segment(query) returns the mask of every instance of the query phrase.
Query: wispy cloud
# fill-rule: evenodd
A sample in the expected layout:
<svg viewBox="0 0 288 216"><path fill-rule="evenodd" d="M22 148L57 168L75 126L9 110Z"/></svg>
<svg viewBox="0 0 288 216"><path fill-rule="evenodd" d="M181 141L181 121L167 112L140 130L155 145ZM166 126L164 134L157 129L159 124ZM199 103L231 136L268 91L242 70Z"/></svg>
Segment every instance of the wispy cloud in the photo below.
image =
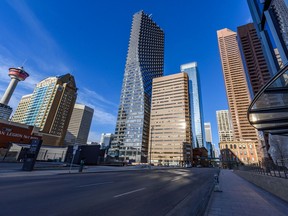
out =
<svg viewBox="0 0 288 216"><path fill-rule="evenodd" d="M7 0L7 2L16 13L20 19L20 21L25 27L29 33L30 38L24 35L20 37L18 34L14 34L15 29L10 30L10 34L6 32L10 38L10 42L14 41L13 42L14 48L17 44L17 51L20 57L22 55L21 64L25 58L28 58L28 64L31 62L35 63L42 73L44 72L54 73L54 75L59 73L68 72L69 68L67 63L67 59L65 59L65 54L57 43L53 38L48 30L42 24L34 13L24 1L12 0ZM31 42L33 43L26 43L26 41Z"/></svg>
<svg viewBox="0 0 288 216"><path fill-rule="evenodd" d="M250 17L246 19L246 23L252 23L253 21L251 15Z"/></svg>
<svg viewBox="0 0 288 216"><path fill-rule="evenodd" d="M111 110L109 113L110 108L112 105L112 110L116 109L117 105L106 99L102 96L94 91L84 88L83 91L79 90L77 102L88 106L94 109L94 111L93 122L97 124L115 125L116 123L116 117Z"/></svg>
<svg viewBox="0 0 288 216"><path fill-rule="evenodd" d="M79 89L78 94L79 92L79 97L83 100L88 101L89 103L97 101L99 106L99 102L103 103L107 105L111 105L115 107L117 107L117 104L114 103L106 99L101 95L94 91L90 90L86 88L82 88L84 89Z"/></svg>
<svg viewBox="0 0 288 216"><path fill-rule="evenodd" d="M88 139L88 142L96 142L94 141L99 142L100 142L101 136L101 134L97 132L93 131L90 131Z"/></svg>

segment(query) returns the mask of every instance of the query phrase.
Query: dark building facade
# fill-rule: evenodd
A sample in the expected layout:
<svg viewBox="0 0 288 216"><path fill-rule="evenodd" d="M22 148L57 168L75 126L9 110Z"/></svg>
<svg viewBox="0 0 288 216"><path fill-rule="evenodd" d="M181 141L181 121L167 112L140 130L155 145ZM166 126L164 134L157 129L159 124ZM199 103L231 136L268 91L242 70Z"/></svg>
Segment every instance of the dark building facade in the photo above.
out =
<svg viewBox="0 0 288 216"><path fill-rule="evenodd" d="M114 139L109 150L109 155L113 158L123 160L129 160L132 158L137 162L146 162L148 154L149 122L150 120L150 113L152 86L152 79L163 75L164 55L164 31L151 19L151 15L148 15L141 11L134 14L132 26L130 34L130 39L122 88Z"/></svg>
<svg viewBox="0 0 288 216"><path fill-rule="evenodd" d="M252 95L255 95L260 89L262 87L271 79L271 75L267 65L266 61L262 47L261 42L258 36L255 28L253 22L248 24L244 25L237 28L238 39L242 53L244 58L243 59L247 75L249 82Z"/></svg>

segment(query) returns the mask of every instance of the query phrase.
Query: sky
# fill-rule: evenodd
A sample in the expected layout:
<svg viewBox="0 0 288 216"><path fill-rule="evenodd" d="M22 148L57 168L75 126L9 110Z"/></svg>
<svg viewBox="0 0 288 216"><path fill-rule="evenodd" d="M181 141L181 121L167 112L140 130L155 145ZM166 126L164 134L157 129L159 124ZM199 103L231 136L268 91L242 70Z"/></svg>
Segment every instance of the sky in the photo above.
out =
<svg viewBox="0 0 288 216"><path fill-rule="evenodd" d="M228 109L227 101L218 47L216 31L226 27L236 32L238 26L246 24L252 21L246 0L223 0L219 1L209 0L203 1L191 0L74 0L1 0L0 7L0 97L4 94L10 80L8 76L8 68L21 66L25 62L24 68L31 75L23 82L19 83L9 104L15 110L22 96L31 93L38 82L48 77L70 73L75 77L78 90L77 102L90 106L94 109L94 114L88 141L99 141L101 133L114 133L121 90L133 14L141 10L152 15L152 19L165 31L165 47L164 76L180 72L180 65L193 61L197 61L200 74L204 115L204 122L211 122L214 143L218 144L216 110Z"/></svg>

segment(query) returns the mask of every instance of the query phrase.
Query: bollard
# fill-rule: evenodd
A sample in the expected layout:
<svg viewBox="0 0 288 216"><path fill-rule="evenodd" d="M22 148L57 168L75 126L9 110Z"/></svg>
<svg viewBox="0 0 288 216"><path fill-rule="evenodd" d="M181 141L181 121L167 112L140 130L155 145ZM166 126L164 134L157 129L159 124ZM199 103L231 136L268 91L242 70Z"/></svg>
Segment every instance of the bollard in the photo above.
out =
<svg viewBox="0 0 288 216"><path fill-rule="evenodd" d="M79 172L82 172L84 167L84 160L82 160L80 161Z"/></svg>
<svg viewBox="0 0 288 216"><path fill-rule="evenodd" d="M214 174L214 184L215 184L214 188L214 192L222 192L222 191L219 184L219 175L218 174Z"/></svg>

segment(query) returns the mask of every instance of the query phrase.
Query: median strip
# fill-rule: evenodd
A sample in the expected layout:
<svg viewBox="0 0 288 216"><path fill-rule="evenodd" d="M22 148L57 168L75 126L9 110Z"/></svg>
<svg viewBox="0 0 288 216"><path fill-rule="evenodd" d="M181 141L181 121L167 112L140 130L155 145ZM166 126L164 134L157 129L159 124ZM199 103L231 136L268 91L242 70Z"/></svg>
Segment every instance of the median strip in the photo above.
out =
<svg viewBox="0 0 288 216"><path fill-rule="evenodd" d="M134 193L140 191L144 190L147 188L143 188L139 189L131 191L117 195L114 196L114 198L120 197L123 196Z"/></svg>

